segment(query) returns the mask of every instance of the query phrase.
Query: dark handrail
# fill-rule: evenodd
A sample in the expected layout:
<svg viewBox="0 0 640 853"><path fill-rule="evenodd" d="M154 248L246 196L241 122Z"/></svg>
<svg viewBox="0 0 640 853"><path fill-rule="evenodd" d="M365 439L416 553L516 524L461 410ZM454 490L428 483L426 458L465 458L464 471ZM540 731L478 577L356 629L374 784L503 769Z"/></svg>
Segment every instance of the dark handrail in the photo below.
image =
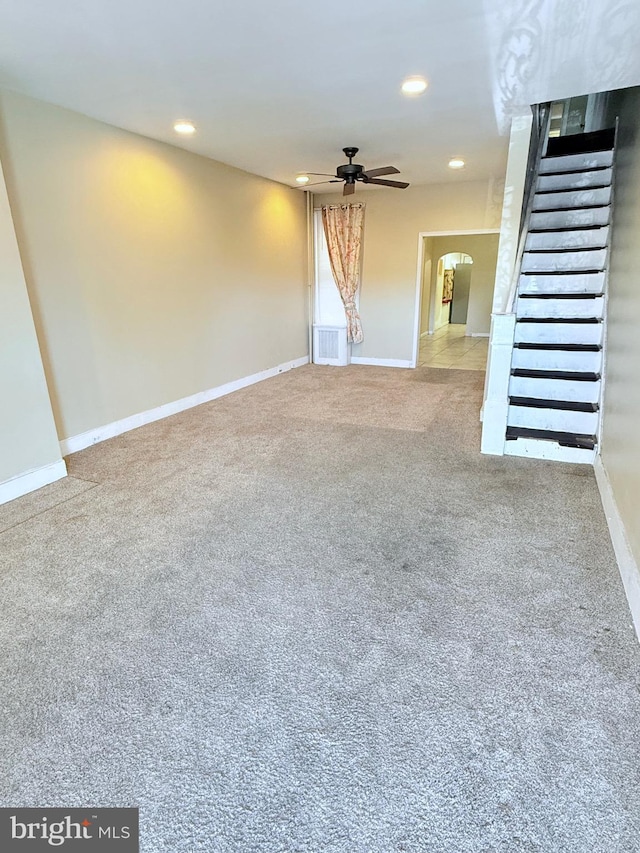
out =
<svg viewBox="0 0 640 853"><path fill-rule="evenodd" d="M528 160L520 222L519 241L512 280L506 307L506 313L512 313L517 291L518 282L535 194L535 188L541 160L545 153L548 140L551 114L551 103L544 103L532 106L533 118L533 123Z"/></svg>

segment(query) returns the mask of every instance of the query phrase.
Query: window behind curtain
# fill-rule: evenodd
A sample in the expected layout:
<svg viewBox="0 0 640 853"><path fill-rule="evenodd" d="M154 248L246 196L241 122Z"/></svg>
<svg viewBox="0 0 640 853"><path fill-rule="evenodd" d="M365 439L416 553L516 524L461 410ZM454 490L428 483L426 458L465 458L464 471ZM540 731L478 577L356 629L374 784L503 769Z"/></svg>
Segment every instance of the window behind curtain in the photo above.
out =
<svg viewBox="0 0 640 853"><path fill-rule="evenodd" d="M322 221L321 210L314 210L315 254L315 288L314 311L314 322L319 325L340 326L346 327L346 321L344 307L332 274Z"/></svg>

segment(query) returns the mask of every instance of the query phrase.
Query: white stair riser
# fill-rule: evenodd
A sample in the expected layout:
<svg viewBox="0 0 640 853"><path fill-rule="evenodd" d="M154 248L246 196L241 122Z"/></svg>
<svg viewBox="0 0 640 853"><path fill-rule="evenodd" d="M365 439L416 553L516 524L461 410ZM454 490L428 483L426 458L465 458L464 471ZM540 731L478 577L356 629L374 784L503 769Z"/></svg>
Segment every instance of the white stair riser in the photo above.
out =
<svg viewBox="0 0 640 853"><path fill-rule="evenodd" d="M512 359L512 367L517 368L587 372L585 371L600 372L602 355L600 351L592 352L553 350L533 350L514 348Z"/></svg>
<svg viewBox="0 0 640 853"><path fill-rule="evenodd" d="M607 169L587 172L569 173L558 175L540 175L537 184L537 190L541 191L569 189L577 189L608 186L611 184L612 174L611 168Z"/></svg>
<svg viewBox="0 0 640 853"><path fill-rule="evenodd" d="M589 318L593 317L600 318L604 317L604 297L598 297L594 299L525 299L521 298L517 299L516 311L517 317L548 318Z"/></svg>
<svg viewBox="0 0 640 853"><path fill-rule="evenodd" d="M529 250L534 249L553 249L590 248L599 249L607 246L609 230L607 226L595 229L541 233L528 233L525 249Z"/></svg>
<svg viewBox="0 0 640 853"><path fill-rule="evenodd" d="M600 206L609 204L611 199L611 187L599 189L583 190L543 194L535 193L533 211L561 208L574 208L586 206Z"/></svg>
<svg viewBox="0 0 640 853"><path fill-rule="evenodd" d="M542 159L539 170L541 174L552 172L571 172L575 170L611 166L613 161L613 151L602 151L552 157L546 157Z"/></svg>
<svg viewBox="0 0 640 853"><path fill-rule="evenodd" d="M535 378L511 376L509 387L510 396L530 397L540 399L545 399L575 402L587 402L598 403L600 395L600 381L591 382L583 381Z"/></svg>
<svg viewBox="0 0 640 853"><path fill-rule="evenodd" d="M591 324L537 323L516 323L515 342L546 343L600 344L602 340L603 323Z"/></svg>
<svg viewBox="0 0 640 853"><path fill-rule="evenodd" d="M522 272L537 271L545 272L563 270L571 271L576 270L602 270L606 262L606 249L599 249L580 252L554 252L537 254L525 253L523 257Z"/></svg>
<svg viewBox="0 0 640 853"><path fill-rule="evenodd" d="M583 227L595 225L608 225L610 217L610 206L605 206L597 208L580 210L565 210L561 211L532 213L530 219L530 229L551 228Z"/></svg>
<svg viewBox="0 0 640 853"><path fill-rule="evenodd" d="M537 429L592 435L597 434L598 420L598 413L590 413L551 409L515 406L509 406L508 413L508 425Z"/></svg>
<svg viewBox="0 0 640 853"><path fill-rule="evenodd" d="M599 273L585 273L569 274L561 276L549 275L533 275L521 276L519 282L519 293L603 293L605 278L604 272Z"/></svg>

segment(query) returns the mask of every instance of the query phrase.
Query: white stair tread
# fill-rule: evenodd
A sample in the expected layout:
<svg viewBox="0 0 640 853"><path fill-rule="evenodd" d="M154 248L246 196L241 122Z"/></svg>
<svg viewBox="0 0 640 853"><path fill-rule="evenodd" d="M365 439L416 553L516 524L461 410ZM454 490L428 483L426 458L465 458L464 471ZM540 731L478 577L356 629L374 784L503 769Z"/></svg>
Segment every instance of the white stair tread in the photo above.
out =
<svg viewBox="0 0 640 853"><path fill-rule="evenodd" d="M612 173L611 168L601 170L571 173L565 173L558 175L539 175L537 183L537 191L542 191L566 189L576 189L607 186L611 185Z"/></svg>
<svg viewBox="0 0 640 853"><path fill-rule="evenodd" d="M598 403L600 395L600 381L587 381L552 379L511 376L509 386L509 395L519 397L534 397L532 398L575 402L583 402Z"/></svg>
<svg viewBox="0 0 640 853"><path fill-rule="evenodd" d="M577 412L558 409L549 409L509 405L507 425L538 429L550 430L557 432L566 432L589 435L597 433L598 423L598 413Z"/></svg>
<svg viewBox="0 0 640 853"><path fill-rule="evenodd" d="M605 227L576 230L535 233L528 233L525 249L560 249L583 248L602 248L607 246L609 231L609 227Z"/></svg>
<svg viewBox="0 0 640 853"><path fill-rule="evenodd" d="M613 150L594 152L543 158L540 164L540 173L544 174L552 172L571 172L576 170L611 166L613 161Z"/></svg>
<svg viewBox="0 0 640 853"><path fill-rule="evenodd" d="M532 323L521 322L516 323L515 342L564 343L589 344L600 344L602 340L603 328L603 323L579 323L575 324L567 323Z"/></svg>
<svg viewBox="0 0 640 853"><path fill-rule="evenodd" d="M586 227L596 225L605 225L609 223L611 207L606 205L601 207L583 209L535 212L531 214L529 225L530 229L557 229L575 227Z"/></svg>
<svg viewBox="0 0 640 853"><path fill-rule="evenodd" d="M533 211L573 208L589 206L601 206L609 204L611 199L611 186L599 189L591 189L552 193L536 193L534 197Z"/></svg>
<svg viewBox="0 0 640 853"><path fill-rule="evenodd" d="M569 318L596 317L601 319L604 315L604 297L600 296L594 299L554 299L518 298L516 305L516 314L518 318L525 317L536 318L543 317L558 318L556 317Z"/></svg>
<svg viewBox="0 0 640 853"><path fill-rule="evenodd" d="M596 250L574 251L564 252L560 251L544 252L539 254L525 251L522 262L522 272L536 271L549 272L564 270L568 271L589 270L602 270L606 262L606 249L594 249Z"/></svg>
<svg viewBox="0 0 640 853"><path fill-rule="evenodd" d="M586 351L540 350L533 350L514 348L512 356L512 368L590 372L600 372L602 359L601 351L592 352Z"/></svg>
<svg viewBox="0 0 640 853"><path fill-rule="evenodd" d="M605 282L605 273L601 272L583 273L567 274L562 276L541 274L521 275L519 281L519 294L526 293L530 294L541 293L602 293Z"/></svg>

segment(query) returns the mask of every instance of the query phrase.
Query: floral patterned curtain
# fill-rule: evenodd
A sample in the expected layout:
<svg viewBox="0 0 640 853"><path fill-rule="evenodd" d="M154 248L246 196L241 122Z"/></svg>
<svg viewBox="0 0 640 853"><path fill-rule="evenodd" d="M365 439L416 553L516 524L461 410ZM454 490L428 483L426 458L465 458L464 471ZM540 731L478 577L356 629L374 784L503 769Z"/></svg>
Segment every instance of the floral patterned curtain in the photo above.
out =
<svg viewBox="0 0 640 853"><path fill-rule="evenodd" d="M322 206L322 219L332 272L344 306L346 316L348 341L355 343L363 342L363 333L359 314L356 308L355 299L360 283L360 261L364 216L364 204L346 204Z"/></svg>

